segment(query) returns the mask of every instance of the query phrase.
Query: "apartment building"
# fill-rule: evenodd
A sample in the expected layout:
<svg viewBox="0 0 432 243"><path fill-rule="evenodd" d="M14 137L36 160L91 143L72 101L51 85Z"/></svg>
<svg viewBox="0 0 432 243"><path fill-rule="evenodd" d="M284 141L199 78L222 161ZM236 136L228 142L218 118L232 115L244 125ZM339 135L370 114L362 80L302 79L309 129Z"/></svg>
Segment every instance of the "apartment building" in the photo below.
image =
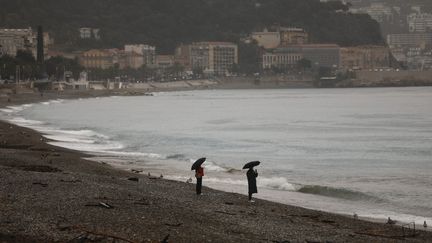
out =
<svg viewBox="0 0 432 243"><path fill-rule="evenodd" d="M390 48L410 47L414 47L419 46L424 48L428 46L432 45L432 33L407 33L405 34L391 34L387 35L387 44L388 44Z"/></svg>
<svg viewBox="0 0 432 243"><path fill-rule="evenodd" d="M154 46L149 45L145 44L131 44L123 46L126 53L131 53L133 52L137 54L142 56L143 60L143 65L150 66L154 66L156 62L156 47Z"/></svg>
<svg viewBox="0 0 432 243"><path fill-rule="evenodd" d="M207 74L212 75L216 75L221 76L226 75L229 70L233 65L238 63L238 48L236 44L227 42L198 42L190 44L190 61L192 70L195 69L201 69Z"/></svg>
<svg viewBox="0 0 432 243"><path fill-rule="evenodd" d="M0 55L6 55L15 56L18 50L25 50L33 52L34 48L35 50L36 42L34 37L35 35L30 27L26 29L0 29Z"/></svg>
<svg viewBox="0 0 432 243"><path fill-rule="evenodd" d="M410 33L411 32L428 32L432 31L432 14L428 13L414 13L407 16L407 20Z"/></svg>

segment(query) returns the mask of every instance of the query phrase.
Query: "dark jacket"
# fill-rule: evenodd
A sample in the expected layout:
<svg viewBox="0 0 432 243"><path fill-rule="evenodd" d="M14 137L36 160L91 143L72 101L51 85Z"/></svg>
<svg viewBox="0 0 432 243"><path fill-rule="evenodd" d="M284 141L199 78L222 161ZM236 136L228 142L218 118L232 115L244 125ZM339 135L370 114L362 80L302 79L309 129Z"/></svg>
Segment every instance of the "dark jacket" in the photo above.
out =
<svg viewBox="0 0 432 243"><path fill-rule="evenodd" d="M251 168L247 171L248 186L249 192L250 193L257 193L256 177L258 176L258 173Z"/></svg>

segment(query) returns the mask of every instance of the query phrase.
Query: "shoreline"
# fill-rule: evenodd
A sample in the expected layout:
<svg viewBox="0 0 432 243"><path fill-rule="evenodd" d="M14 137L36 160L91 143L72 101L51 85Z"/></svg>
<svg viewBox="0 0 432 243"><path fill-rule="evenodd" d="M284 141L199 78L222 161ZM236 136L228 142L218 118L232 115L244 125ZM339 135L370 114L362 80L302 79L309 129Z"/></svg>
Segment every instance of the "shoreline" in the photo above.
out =
<svg viewBox="0 0 432 243"><path fill-rule="evenodd" d="M100 233L108 240L110 235L138 242L146 239L150 242L159 242L169 233L171 242L201 242L210 239L217 242L257 242L278 241L323 242L327 241L338 242L391 241L402 240L416 242L424 242L432 238L432 232L419 231L419 236L402 238L402 227L354 219L346 216L313 210L257 199L255 204L249 204L245 195L204 188L206 195L198 198L194 193L194 185L176 181L159 179L116 169L111 166L83 159L87 154L53 146L45 143L49 140L44 138L37 132L0 121L0 179L3 185L0 189L0 240L7 242L65 242L80 234L90 231L91 238ZM23 104L13 98L12 103L0 103L0 107ZM31 102L50 101L49 94L35 99ZM100 201L114 207L110 208L101 207ZM71 98L57 96L58 99Z"/></svg>

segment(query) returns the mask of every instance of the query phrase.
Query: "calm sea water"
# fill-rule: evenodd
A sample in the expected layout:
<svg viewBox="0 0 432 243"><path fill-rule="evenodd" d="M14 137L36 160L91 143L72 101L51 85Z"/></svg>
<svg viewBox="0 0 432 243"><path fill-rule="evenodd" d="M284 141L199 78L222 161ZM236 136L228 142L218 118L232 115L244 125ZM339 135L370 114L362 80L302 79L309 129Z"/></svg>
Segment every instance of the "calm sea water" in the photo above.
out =
<svg viewBox="0 0 432 243"><path fill-rule="evenodd" d="M132 97L114 97L74 100L59 100L3 109L1 113L1 118L44 132L48 138L56 140L53 144L97 154L96 160L106 161L122 169L142 169L144 173L161 174L166 178L184 181L193 176L190 167L193 161L200 157L206 157L204 185L227 191L247 193L245 171L241 170L243 163L254 160L260 160L257 197L320 210L383 219L390 217L406 222L432 220L432 87L414 88L321 89L253 90L221 90L156 93L152 96Z"/></svg>

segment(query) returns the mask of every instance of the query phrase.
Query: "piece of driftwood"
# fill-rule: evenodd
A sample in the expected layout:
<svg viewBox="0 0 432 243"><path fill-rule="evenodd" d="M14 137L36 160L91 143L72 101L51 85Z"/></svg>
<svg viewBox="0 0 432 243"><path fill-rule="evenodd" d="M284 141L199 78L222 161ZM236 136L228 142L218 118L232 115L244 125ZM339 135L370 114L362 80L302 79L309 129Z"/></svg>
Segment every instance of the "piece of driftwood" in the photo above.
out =
<svg viewBox="0 0 432 243"><path fill-rule="evenodd" d="M236 213L232 213L223 211L216 210L215 212L225 214L232 215L236 215Z"/></svg>
<svg viewBox="0 0 432 243"><path fill-rule="evenodd" d="M86 206L90 206L101 207L109 209L115 208L113 206L107 203L103 202L98 202L100 203L88 203L84 205Z"/></svg>
<svg viewBox="0 0 432 243"><path fill-rule="evenodd" d="M173 227L178 227L182 225L184 223L171 224L173 223L165 223L165 225Z"/></svg>
<svg viewBox="0 0 432 243"><path fill-rule="evenodd" d="M39 185L43 187L47 187L48 185L48 184L40 182L34 182L31 184L35 185Z"/></svg>

